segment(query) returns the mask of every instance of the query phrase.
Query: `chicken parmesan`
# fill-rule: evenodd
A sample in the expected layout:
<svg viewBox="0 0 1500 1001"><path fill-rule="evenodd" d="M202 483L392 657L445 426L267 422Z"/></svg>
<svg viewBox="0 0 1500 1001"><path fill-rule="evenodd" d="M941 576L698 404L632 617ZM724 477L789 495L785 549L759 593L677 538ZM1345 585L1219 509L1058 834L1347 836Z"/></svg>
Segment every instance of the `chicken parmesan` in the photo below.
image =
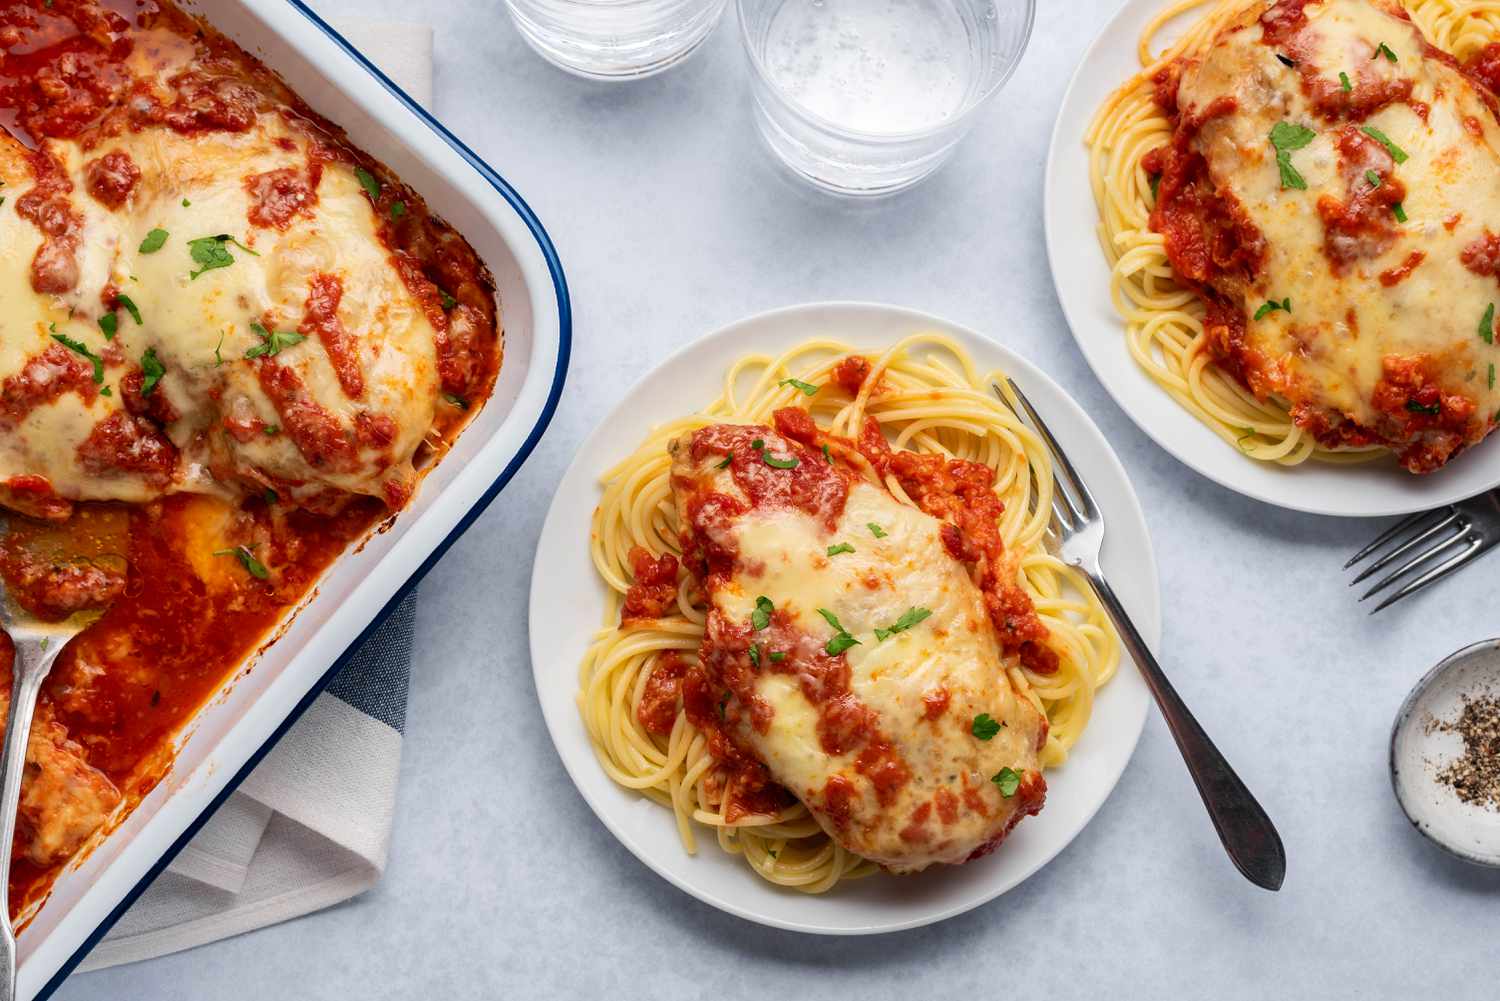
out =
<svg viewBox="0 0 1500 1001"><path fill-rule="evenodd" d="M0 568L10 592L40 615L63 615L81 603L110 602L109 611L65 650L44 689L31 739L11 889L13 908L34 904L58 868L153 786L168 765L171 737L250 655L346 546L411 499L423 470L488 397L500 364L501 338L491 276L462 237L428 210L422 198L303 103L278 77L203 21L161 0L0 0L0 328L0 505L16 515L67 526L107 509L129 518L128 550L110 568L45 565L0 542Z"/></svg>
<svg viewBox="0 0 1500 1001"><path fill-rule="evenodd" d="M711 825L725 850L745 855L759 876L814 893L877 870L907 873L984 856L1046 802L1044 768L1060 764L1086 724L1094 692L1114 671L1119 646L1091 592L1042 547L1046 504L1034 511L1033 482L1051 484L1050 458L986 385L955 343L925 334L878 353L829 353L828 342L809 342L779 359L747 359L734 369L756 385L749 398L661 428L608 475L593 530L595 563L615 596L610 621L583 663L580 709L611 776L675 808L685 845L694 847L689 821Z"/></svg>
<svg viewBox="0 0 1500 1001"><path fill-rule="evenodd" d="M1490 434L1500 411L1494 312L1500 300L1500 81L1500 38L1475 49L1470 32L1462 58L1437 46L1412 19L1457 30L1447 0L1391 0L1227 0L1211 4L1202 24L1109 102L1091 133L1104 227L1139 357L1154 376L1225 437L1253 456L1285 462L1387 450L1411 473L1431 473ZM1161 287L1160 257L1189 299ZM1195 360L1201 351L1215 363L1206 375Z"/></svg>

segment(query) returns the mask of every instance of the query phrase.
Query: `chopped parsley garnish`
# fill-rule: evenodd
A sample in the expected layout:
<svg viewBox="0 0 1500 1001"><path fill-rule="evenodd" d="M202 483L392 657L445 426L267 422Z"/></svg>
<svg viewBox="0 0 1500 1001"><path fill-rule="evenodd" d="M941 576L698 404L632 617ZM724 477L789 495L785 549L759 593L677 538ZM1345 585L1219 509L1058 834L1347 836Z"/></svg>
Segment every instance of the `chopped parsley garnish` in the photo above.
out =
<svg viewBox="0 0 1500 1001"><path fill-rule="evenodd" d="M733 457L732 453L725 456L721 462L716 464L716 468L721 469L728 468L732 463Z"/></svg>
<svg viewBox="0 0 1500 1001"><path fill-rule="evenodd" d="M372 201L378 201L381 191L381 185L371 172L362 167L355 167L355 174L359 184Z"/></svg>
<svg viewBox="0 0 1500 1001"><path fill-rule="evenodd" d="M1258 321L1270 313L1279 310L1291 313L1292 309L1289 297L1288 297L1279 302L1272 300L1267 300L1262 306L1258 308L1253 318Z"/></svg>
<svg viewBox="0 0 1500 1001"><path fill-rule="evenodd" d="M760 451L765 447L764 439L758 438L752 441L751 446L753 450Z"/></svg>
<svg viewBox="0 0 1500 1001"><path fill-rule="evenodd" d="M118 318L115 313L111 312L100 316L98 324L106 339L110 340L116 335L118 327Z"/></svg>
<svg viewBox="0 0 1500 1001"><path fill-rule="evenodd" d="M768 452L762 451L762 458L766 465L781 469L789 469L796 468L799 464L799 460L794 457L790 457L783 459L772 455Z"/></svg>
<svg viewBox="0 0 1500 1001"><path fill-rule="evenodd" d="M1295 61L1281 53L1276 53L1276 58L1283 64L1289 68L1293 68L1297 65Z"/></svg>
<svg viewBox="0 0 1500 1001"><path fill-rule="evenodd" d="M241 250L254 256L259 256L258 252L252 250L226 233L189 241L188 245L192 259L201 266L197 271L189 272L191 281L207 271L231 266L235 259L224 244L231 243Z"/></svg>
<svg viewBox="0 0 1500 1001"><path fill-rule="evenodd" d="M93 381L97 384L102 384L104 380L104 363L102 357L91 352L85 344L64 334L56 333L54 328L51 338L90 361L93 367Z"/></svg>
<svg viewBox="0 0 1500 1001"><path fill-rule="evenodd" d="M1339 78L1343 92L1351 92L1353 88L1349 77L1346 72L1339 72Z"/></svg>
<svg viewBox="0 0 1500 1001"><path fill-rule="evenodd" d="M159 251L165 244L169 235L167 231L159 228L153 228L147 234L138 247L139 254L149 254Z"/></svg>
<svg viewBox="0 0 1500 1001"><path fill-rule="evenodd" d="M1492 301L1487 307L1478 328L1478 336L1488 344L1494 343L1494 322L1496 307Z"/></svg>
<svg viewBox="0 0 1500 1001"><path fill-rule="evenodd" d="M856 551L853 545L846 542L827 547L826 555L830 557L845 553L852 553Z"/></svg>
<svg viewBox="0 0 1500 1001"><path fill-rule="evenodd" d="M751 615L751 624L753 629L757 631L766 629L769 625L774 606L770 599L765 596L759 596L756 600L756 606Z"/></svg>
<svg viewBox="0 0 1500 1001"><path fill-rule="evenodd" d="M791 385L809 397L813 396L819 391L819 387L794 378L789 378L781 381L778 385L783 386Z"/></svg>
<svg viewBox="0 0 1500 1001"><path fill-rule="evenodd" d="M281 432L280 425L266 425L263 430L263 433L270 437L278 436Z"/></svg>
<svg viewBox="0 0 1500 1001"><path fill-rule="evenodd" d="M270 577L267 569L261 562L257 560L248 547L243 545L237 547L215 551L212 555L217 557L224 556L234 556L248 572L257 579L266 580Z"/></svg>
<svg viewBox="0 0 1500 1001"><path fill-rule="evenodd" d="M147 349L143 355L141 361L144 377L141 388L142 396L150 395L155 389L166 370L157 357L154 347Z"/></svg>
<svg viewBox="0 0 1500 1001"><path fill-rule="evenodd" d="M1494 363L1489 363L1488 368L1488 388L1493 389L1495 385L1495 367Z"/></svg>
<svg viewBox="0 0 1500 1001"><path fill-rule="evenodd" d="M782 652L771 652L768 658L770 662L775 663L783 661L787 655L784 651Z"/></svg>
<svg viewBox="0 0 1500 1001"><path fill-rule="evenodd" d="M892 635L909 629L931 616L932 612L927 608L912 607L888 628L884 629L879 628L875 629L875 634L878 640L883 641Z"/></svg>
<svg viewBox="0 0 1500 1001"><path fill-rule="evenodd" d="M761 664L761 656L759 644L751 642L748 651L749 658L753 666L758 669Z"/></svg>
<svg viewBox="0 0 1500 1001"><path fill-rule="evenodd" d="M139 309L130 297L122 293L115 295L115 302L126 310L138 326L143 324L142 316Z"/></svg>
<svg viewBox="0 0 1500 1001"><path fill-rule="evenodd" d="M995 720L989 713L981 713L974 718L971 725L971 732L974 737L983 741L988 741L996 736L1005 723Z"/></svg>
<svg viewBox="0 0 1500 1001"><path fill-rule="evenodd" d="M108 386L103 386L99 391L100 395L106 397L112 397L113 395L112 388Z"/></svg>
<svg viewBox="0 0 1500 1001"><path fill-rule="evenodd" d="M1408 217L1401 202L1397 202L1392 205L1392 212L1399 223L1407 223Z"/></svg>
<svg viewBox="0 0 1500 1001"><path fill-rule="evenodd" d="M875 538L884 538L888 534L877 524L872 522L867 524L867 528Z"/></svg>
<svg viewBox="0 0 1500 1001"><path fill-rule="evenodd" d="M441 303L443 311L451 311L457 304L457 300L445 291L441 293Z"/></svg>
<svg viewBox="0 0 1500 1001"><path fill-rule="evenodd" d="M1395 63L1399 60L1396 54L1385 42L1380 42L1371 58L1372 60L1382 55L1386 57L1389 62Z"/></svg>
<svg viewBox="0 0 1500 1001"><path fill-rule="evenodd" d="M403 201L398 200L392 203L389 211L390 217L393 221L398 220L406 214L406 207Z"/></svg>
<svg viewBox="0 0 1500 1001"><path fill-rule="evenodd" d="M1399 147L1381 130L1372 126L1365 126L1360 130L1381 144L1391 156L1396 164L1405 163L1409 156Z"/></svg>
<svg viewBox="0 0 1500 1001"><path fill-rule="evenodd" d="M831 455L829 444L825 443L822 446L822 452L828 464L832 465L834 461Z"/></svg>
<svg viewBox="0 0 1500 1001"><path fill-rule="evenodd" d="M1370 183L1372 190L1380 187L1382 183L1382 178L1377 172L1372 169L1365 172L1365 178Z"/></svg>
<svg viewBox="0 0 1500 1001"><path fill-rule="evenodd" d="M181 202L182 207L186 208L191 206L190 200L184 197Z"/></svg>
<svg viewBox="0 0 1500 1001"><path fill-rule="evenodd" d="M215 361L215 367L219 367L224 363L220 351L224 340L225 334L222 330L214 351Z"/></svg>
<svg viewBox="0 0 1500 1001"><path fill-rule="evenodd" d="M1313 130L1302 125L1286 121L1277 123L1270 132L1269 139L1276 151L1276 159L1280 172L1282 189L1307 190L1306 181L1291 163L1291 153L1308 145L1317 134Z"/></svg>
<svg viewBox="0 0 1500 1001"><path fill-rule="evenodd" d="M1009 767L1004 767L992 777L991 781L995 783L1004 798L1012 798L1018 790L1023 774Z"/></svg>
<svg viewBox="0 0 1500 1001"><path fill-rule="evenodd" d="M249 326L252 333L261 338L261 342L246 351L244 358L249 359L265 356L274 356L284 349L300 343L306 339L305 335L294 331L268 331L258 323L252 321Z"/></svg>
<svg viewBox="0 0 1500 1001"><path fill-rule="evenodd" d="M817 608L818 612L837 633L826 643L825 652L831 656L836 656L855 645L862 645L841 624L836 616L829 610L822 608Z"/></svg>
<svg viewBox="0 0 1500 1001"><path fill-rule="evenodd" d="M1149 186L1154 202L1158 197L1158 193L1162 175L1158 173L1150 176Z"/></svg>
<svg viewBox="0 0 1500 1001"><path fill-rule="evenodd" d="M461 410L468 410L470 407L470 402L463 396L445 390L442 395L445 401Z"/></svg>
<svg viewBox="0 0 1500 1001"><path fill-rule="evenodd" d="M1413 413L1419 413L1434 416L1441 414L1441 403L1436 403L1429 405L1425 405L1410 399L1404 404L1407 411Z"/></svg>

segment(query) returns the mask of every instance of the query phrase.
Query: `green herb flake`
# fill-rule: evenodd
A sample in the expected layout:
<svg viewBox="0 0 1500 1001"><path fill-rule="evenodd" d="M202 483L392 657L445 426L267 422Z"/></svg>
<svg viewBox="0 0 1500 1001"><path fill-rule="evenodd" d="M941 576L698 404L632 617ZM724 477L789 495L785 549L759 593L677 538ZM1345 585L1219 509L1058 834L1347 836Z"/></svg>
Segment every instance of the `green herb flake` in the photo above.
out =
<svg viewBox="0 0 1500 1001"><path fill-rule="evenodd" d="M749 647L748 653L751 664L758 669L761 664L761 654L759 644L752 642Z"/></svg>
<svg viewBox="0 0 1500 1001"><path fill-rule="evenodd" d="M815 395L819 391L819 387L794 378L788 378L781 381L778 386L791 386L799 390L806 396L811 397Z"/></svg>
<svg viewBox="0 0 1500 1001"><path fill-rule="evenodd" d="M992 777L991 781L997 785L1002 796L1007 799L1013 797L1018 790L1022 779L1022 773L1008 767L1004 767Z"/></svg>
<svg viewBox="0 0 1500 1001"><path fill-rule="evenodd" d="M1441 403L1435 403L1427 406L1414 400L1408 399L1404 407L1408 412L1436 416L1441 413Z"/></svg>
<svg viewBox="0 0 1500 1001"><path fill-rule="evenodd" d="M1316 135L1315 131L1305 126L1287 121L1281 121L1274 126L1269 135L1269 139L1276 151L1276 159L1280 173L1282 189L1306 190L1307 186L1306 181L1291 163L1291 153L1308 145Z"/></svg>
<svg viewBox="0 0 1500 1001"><path fill-rule="evenodd" d="M205 237L190 241L188 245L192 260L201 266L198 270L190 272L190 280L194 280L205 272L233 265L235 259L218 237Z"/></svg>
<svg viewBox="0 0 1500 1001"><path fill-rule="evenodd" d="M113 393L112 388L108 386L104 386L99 391L100 395L106 397L112 397Z"/></svg>
<svg viewBox="0 0 1500 1001"><path fill-rule="evenodd" d="M840 633L830 639L825 647L826 653L831 656L836 656L842 653L854 645L861 645L859 641L847 633Z"/></svg>
<svg viewBox="0 0 1500 1001"><path fill-rule="evenodd" d="M771 652L768 658L771 663L778 663L786 659L787 653L783 651L781 652Z"/></svg>
<svg viewBox="0 0 1500 1001"><path fill-rule="evenodd" d="M258 323L251 321L250 330L262 341L245 352L244 358L249 359L279 354L283 350L302 342L306 339L305 335L292 331L268 331Z"/></svg>
<svg viewBox="0 0 1500 1001"><path fill-rule="evenodd" d="M822 446L822 454L829 465L833 465L834 461L831 455L829 444L825 443Z"/></svg>
<svg viewBox="0 0 1500 1001"><path fill-rule="evenodd" d="M225 332L221 331L219 339L214 351L215 361L215 367L220 367L223 363L223 359L220 352L225 336Z"/></svg>
<svg viewBox="0 0 1500 1001"><path fill-rule="evenodd" d="M1494 344L1494 323L1496 307L1492 301L1488 306L1478 327L1478 336L1488 344Z"/></svg>
<svg viewBox="0 0 1500 1001"><path fill-rule="evenodd" d="M273 488L266 488L263 495L265 502L269 505L273 505L279 502L279 495Z"/></svg>
<svg viewBox="0 0 1500 1001"><path fill-rule="evenodd" d="M1407 223L1408 217L1401 202L1396 202L1391 206L1393 214L1399 223Z"/></svg>
<svg viewBox="0 0 1500 1001"><path fill-rule="evenodd" d="M913 606L889 627L884 629L877 628L875 632L878 639L882 641L891 636L909 629L931 616L931 610Z"/></svg>
<svg viewBox="0 0 1500 1001"><path fill-rule="evenodd" d="M118 327L118 318L115 313L111 312L99 317L98 324L106 339L111 340L116 335Z"/></svg>
<svg viewBox="0 0 1500 1001"><path fill-rule="evenodd" d="M1149 188L1154 202L1159 198L1159 188L1162 176L1160 173L1151 175L1149 182Z"/></svg>
<svg viewBox="0 0 1500 1001"><path fill-rule="evenodd" d="M249 547L241 545L237 547L215 551L212 555L216 557L227 556L232 556L238 560L248 573L260 580L266 580L270 577L267 568L254 556Z"/></svg>
<svg viewBox="0 0 1500 1001"><path fill-rule="evenodd" d="M143 325L142 315L139 309L130 297L122 293L120 293L115 296L116 303L127 311L137 325Z"/></svg>
<svg viewBox="0 0 1500 1001"><path fill-rule="evenodd" d="M381 191L381 185L371 172L362 167L355 167L355 174L359 184L372 201L378 201Z"/></svg>
<svg viewBox="0 0 1500 1001"><path fill-rule="evenodd" d="M798 459L794 457L780 458L763 451L762 458L765 464L772 467L780 469L790 469L795 468L800 464Z"/></svg>
<svg viewBox="0 0 1500 1001"><path fill-rule="evenodd" d="M769 626L774 607L773 603L765 596L759 596L756 600L756 606L751 615L751 627L756 631L764 630Z"/></svg>
<svg viewBox="0 0 1500 1001"><path fill-rule="evenodd" d="M1381 130L1372 126L1365 126L1360 130L1384 146L1393 159L1395 163L1400 164L1406 162L1410 157L1399 147Z"/></svg>
<svg viewBox="0 0 1500 1001"><path fill-rule="evenodd" d="M91 352L85 344L64 334L56 333L54 324L48 327L55 332L50 334L53 339L76 353L81 355L92 363L93 369L93 381L97 384L102 384L104 380L104 363L102 357Z"/></svg>
<svg viewBox="0 0 1500 1001"><path fill-rule="evenodd" d="M1353 88L1349 77L1346 72L1339 72L1339 78L1343 92L1351 92Z"/></svg>
<svg viewBox="0 0 1500 1001"><path fill-rule="evenodd" d="M971 726L971 732L974 737L983 741L988 741L998 734L1005 723L995 720L989 713L982 713L974 717Z"/></svg>
<svg viewBox="0 0 1500 1001"><path fill-rule="evenodd" d="M281 432L281 426L272 424L274 425L266 425L262 432L270 437L277 437Z"/></svg>
<svg viewBox="0 0 1500 1001"><path fill-rule="evenodd" d="M445 291L441 293L441 306L444 311L451 311L457 304L457 300Z"/></svg>
<svg viewBox="0 0 1500 1001"><path fill-rule="evenodd" d="M1495 385L1495 367L1494 363L1488 363L1488 388L1493 389Z"/></svg>
<svg viewBox="0 0 1500 1001"><path fill-rule="evenodd" d="M853 545L846 542L827 547L826 555L830 557L846 553L852 553L856 551Z"/></svg>
<svg viewBox="0 0 1500 1001"><path fill-rule="evenodd" d="M397 221L406 214L406 204L399 200L392 203L389 211L390 217L393 221Z"/></svg>
<svg viewBox="0 0 1500 1001"><path fill-rule="evenodd" d="M883 538L887 536L887 533L877 524L873 522L867 524L867 528L875 538Z"/></svg>
<svg viewBox="0 0 1500 1001"><path fill-rule="evenodd" d="M1372 190L1380 187L1382 183L1382 178L1374 169L1365 171L1365 178L1371 186Z"/></svg>
<svg viewBox="0 0 1500 1001"><path fill-rule="evenodd" d="M156 388L165 373L165 368L156 356L155 347L147 349L142 357L141 362L144 377L141 387L142 396L150 395Z"/></svg>
<svg viewBox="0 0 1500 1001"><path fill-rule="evenodd" d="M184 197L181 202L182 207L186 208L191 206L190 200Z"/></svg>
<svg viewBox="0 0 1500 1001"><path fill-rule="evenodd" d="M1382 55L1384 55L1389 62L1395 63L1399 60L1396 54L1385 42L1380 42L1371 58L1372 60Z"/></svg>
<svg viewBox="0 0 1500 1001"><path fill-rule="evenodd" d="M153 228L147 234L138 247L139 254L150 254L159 251L167 241L169 235L167 231L159 228Z"/></svg>
<svg viewBox="0 0 1500 1001"><path fill-rule="evenodd" d="M721 462L716 464L716 468L721 469L728 468L732 463L734 455L730 454L725 456Z"/></svg>
<svg viewBox="0 0 1500 1001"><path fill-rule="evenodd" d="M765 448L765 444L764 440L760 438L757 438L752 441L751 446L753 450L759 451Z"/></svg>
<svg viewBox="0 0 1500 1001"><path fill-rule="evenodd" d="M467 411L471 405L469 401L464 397L455 393L444 391L442 395L446 402L455 407L461 410Z"/></svg>
<svg viewBox="0 0 1500 1001"><path fill-rule="evenodd" d="M1280 301L1267 300L1263 305L1259 307L1254 315L1253 319L1257 321L1274 311L1284 311L1290 314L1292 311L1289 296Z"/></svg>

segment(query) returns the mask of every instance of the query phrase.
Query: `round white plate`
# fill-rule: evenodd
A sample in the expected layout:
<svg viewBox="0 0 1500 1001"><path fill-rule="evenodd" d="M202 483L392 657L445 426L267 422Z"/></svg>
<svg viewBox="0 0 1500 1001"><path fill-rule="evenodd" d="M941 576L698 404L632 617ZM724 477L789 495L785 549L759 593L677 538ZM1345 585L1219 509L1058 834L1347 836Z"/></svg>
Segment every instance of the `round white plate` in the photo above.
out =
<svg viewBox="0 0 1500 1001"><path fill-rule="evenodd" d="M1048 802L1040 815L1022 822L998 852L979 861L903 877L878 874L815 897L770 885L751 872L742 859L722 853L706 829L699 837L696 857L683 852L670 811L614 784L599 767L574 703L579 663L603 615L605 591L591 564L588 548L591 515L599 499L598 475L637 447L651 427L711 402L730 363L748 352L774 353L813 336L833 337L859 347L880 348L917 331L942 331L963 343L982 370L1000 366L1012 376L1042 414L1100 502L1108 524L1102 564L1150 645L1160 642L1160 608L1157 572L1142 511L1122 466L1090 419L1055 383L1023 359L969 330L923 313L875 304L829 303L781 309L732 324L678 351L634 386L584 443L557 490L539 542L531 589L530 637L536 688L551 736L574 783L601 820L630 851L677 887L722 910L767 925L811 933L862 934L900 930L935 922L981 905L1021 882L1062 850L1086 824L1113 789L1135 746L1147 713L1149 693L1128 657L1097 699L1093 720L1066 766L1047 772Z"/></svg>
<svg viewBox="0 0 1500 1001"><path fill-rule="evenodd" d="M1435 473L1417 477L1387 459L1357 466L1336 466L1314 461L1290 468L1249 459L1199 422L1144 373L1129 354L1122 322L1110 301L1110 271L1097 241L1097 212L1090 185L1084 135L1096 111L1109 94L1138 71L1136 44L1143 26L1170 0L1127 0L1086 53L1067 90L1052 137L1046 168L1044 218L1049 262L1061 305L1078 345L1097 377L1135 423L1169 453L1201 474L1230 489L1268 503L1310 513L1350 516L1377 516L1409 513L1454 502L1500 486L1500 436L1493 436ZM1160 36L1165 41L1190 23L1191 13Z"/></svg>

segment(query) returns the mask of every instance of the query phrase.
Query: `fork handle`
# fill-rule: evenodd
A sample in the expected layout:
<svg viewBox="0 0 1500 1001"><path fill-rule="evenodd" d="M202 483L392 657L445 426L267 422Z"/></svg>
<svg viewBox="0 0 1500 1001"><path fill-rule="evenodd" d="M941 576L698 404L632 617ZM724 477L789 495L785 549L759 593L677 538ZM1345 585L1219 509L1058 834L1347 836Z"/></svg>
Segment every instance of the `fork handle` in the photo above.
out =
<svg viewBox="0 0 1500 1001"><path fill-rule="evenodd" d="M1238 870L1253 883L1268 890L1277 891L1284 881L1286 862L1283 844L1269 817L1227 762L1182 701L1123 608L1109 584L1097 570L1085 570L1124 643L1144 677L1173 736L1222 843Z"/></svg>
<svg viewBox="0 0 1500 1001"><path fill-rule="evenodd" d="M0 1001L14 1001L17 988L17 942L9 915L8 880L26 752L35 706L40 688L62 646L56 643L45 651L35 642L16 642L12 669L13 681L3 746L0 756L0 860L5 864L0 871L8 878L0 879Z"/></svg>

